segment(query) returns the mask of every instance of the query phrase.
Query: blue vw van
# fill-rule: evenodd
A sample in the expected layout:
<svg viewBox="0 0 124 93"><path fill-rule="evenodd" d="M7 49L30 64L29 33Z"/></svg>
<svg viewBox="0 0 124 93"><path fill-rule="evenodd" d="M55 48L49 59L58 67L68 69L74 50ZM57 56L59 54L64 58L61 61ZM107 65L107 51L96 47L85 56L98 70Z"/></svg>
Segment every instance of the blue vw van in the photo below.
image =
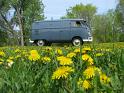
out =
<svg viewBox="0 0 124 93"><path fill-rule="evenodd" d="M62 19L60 20L55 20L39 21L35 22L32 24L31 39L33 42L35 44L39 46L50 45L52 43L71 43L76 46L80 46L82 44L86 41L92 41L92 37L90 29L86 21L82 19Z"/></svg>

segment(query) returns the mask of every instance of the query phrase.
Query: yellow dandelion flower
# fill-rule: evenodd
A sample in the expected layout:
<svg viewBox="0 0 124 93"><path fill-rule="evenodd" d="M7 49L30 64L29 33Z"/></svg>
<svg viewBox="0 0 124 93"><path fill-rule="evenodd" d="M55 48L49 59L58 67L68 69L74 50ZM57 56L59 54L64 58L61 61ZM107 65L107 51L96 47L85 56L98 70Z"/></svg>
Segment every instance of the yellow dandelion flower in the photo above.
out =
<svg viewBox="0 0 124 93"><path fill-rule="evenodd" d="M89 47L84 47L83 50L87 51L91 51L91 48Z"/></svg>
<svg viewBox="0 0 124 93"><path fill-rule="evenodd" d="M91 51L91 48L87 47L84 47L82 50L83 55L84 54L88 52L86 51Z"/></svg>
<svg viewBox="0 0 124 93"><path fill-rule="evenodd" d="M64 59L66 57L62 56L58 56L60 57L57 57L58 62L59 61Z"/></svg>
<svg viewBox="0 0 124 93"><path fill-rule="evenodd" d="M69 65L73 64L72 60L69 58L64 58L60 60L60 65Z"/></svg>
<svg viewBox="0 0 124 93"><path fill-rule="evenodd" d="M0 51L0 56L3 56L4 58L5 54L3 51L2 51Z"/></svg>
<svg viewBox="0 0 124 93"><path fill-rule="evenodd" d="M84 50L82 50L82 53L85 54L87 52Z"/></svg>
<svg viewBox="0 0 124 93"><path fill-rule="evenodd" d="M82 80L80 77L78 83L77 81L78 86L83 87L81 88L87 89L91 88L91 86L90 81L86 80Z"/></svg>
<svg viewBox="0 0 124 93"><path fill-rule="evenodd" d="M106 74L101 74L100 77L100 82L106 84L110 82L110 78L105 75Z"/></svg>
<svg viewBox="0 0 124 93"><path fill-rule="evenodd" d="M75 53L79 53L80 52L80 48L76 48L74 51Z"/></svg>
<svg viewBox="0 0 124 93"><path fill-rule="evenodd" d="M68 54L67 53L67 57L71 58L77 55L73 52L72 52Z"/></svg>
<svg viewBox="0 0 124 93"><path fill-rule="evenodd" d="M34 54L38 53L37 50L32 50L31 49L30 54ZM25 52L25 51L24 50L24 52Z"/></svg>
<svg viewBox="0 0 124 93"><path fill-rule="evenodd" d="M53 71L52 79L58 79L62 78L66 79L72 71L73 73L74 71L75 70L71 68L73 67L64 66L57 68L57 69L54 73Z"/></svg>
<svg viewBox="0 0 124 93"><path fill-rule="evenodd" d="M56 58L58 59L56 60L60 61L60 65L69 65L73 64L72 60L73 59L69 58L62 56L61 56Z"/></svg>
<svg viewBox="0 0 124 93"><path fill-rule="evenodd" d="M62 55L63 53L61 49L57 49L56 52L58 55Z"/></svg>
<svg viewBox="0 0 124 93"><path fill-rule="evenodd" d="M90 81L86 80L84 80L83 83L83 88L86 89L92 88L91 87Z"/></svg>
<svg viewBox="0 0 124 93"><path fill-rule="evenodd" d="M40 59L40 55L38 54L37 50L32 50L31 49L30 54L28 58L29 60L34 61L39 60Z"/></svg>
<svg viewBox="0 0 124 93"><path fill-rule="evenodd" d="M83 73L84 76L86 76L86 79L89 79L95 76L95 71L94 67L88 67Z"/></svg>
<svg viewBox="0 0 124 93"><path fill-rule="evenodd" d="M46 56L47 57L44 57L42 58L43 62L50 62L52 60L50 58Z"/></svg>
<svg viewBox="0 0 124 93"><path fill-rule="evenodd" d="M94 63L92 58L90 56L88 60L88 61L90 65L93 65Z"/></svg>
<svg viewBox="0 0 124 93"><path fill-rule="evenodd" d="M15 58L11 56L11 57L8 58L11 59L11 60Z"/></svg>
<svg viewBox="0 0 124 93"><path fill-rule="evenodd" d="M18 49L15 50L16 54L17 53L21 51Z"/></svg>
<svg viewBox="0 0 124 93"><path fill-rule="evenodd" d="M91 57L87 54L83 54L85 55L82 55L82 59L85 61L86 61Z"/></svg>
<svg viewBox="0 0 124 93"><path fill-rule="evenodd" d="M82 59L85 61L89 62L90 65L93 65L94 64L93 60L88 54L84 54L83 56L82 54Z"/></svg>

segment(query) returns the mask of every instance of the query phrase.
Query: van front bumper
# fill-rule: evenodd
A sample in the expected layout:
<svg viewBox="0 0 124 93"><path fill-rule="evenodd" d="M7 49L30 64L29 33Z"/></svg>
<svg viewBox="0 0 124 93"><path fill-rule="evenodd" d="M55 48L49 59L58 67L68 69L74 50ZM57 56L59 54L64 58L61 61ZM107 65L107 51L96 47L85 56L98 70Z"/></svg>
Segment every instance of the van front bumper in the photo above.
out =
<svg viewBox="0 0 124 93"><path fill-rule="evenodd" d="M88 39L83 39L84 42L92 42L93 40L93 38L92 37L88 37Z"/></svg>
<svg viewBox="0 0 124 93"><path fill-rule="evenodd" d="M29 39L29 42L31 43L35 42Z"/></svg>

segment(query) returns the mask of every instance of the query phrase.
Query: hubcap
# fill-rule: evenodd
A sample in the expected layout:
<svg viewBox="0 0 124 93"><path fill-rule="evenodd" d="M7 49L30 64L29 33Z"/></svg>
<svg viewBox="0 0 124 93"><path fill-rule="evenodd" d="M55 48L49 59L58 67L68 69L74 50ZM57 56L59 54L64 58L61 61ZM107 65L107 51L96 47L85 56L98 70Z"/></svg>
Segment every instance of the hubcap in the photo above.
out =
<svg viewBox="0 0 124 93"><path fill-rule="evenodd" d="M81 45L81 41L79 39L75 39L73 42L73 45L76 46L80 46Z"/></svg>
<svg viewBox="0 0 124 93"><path fill-rule="evenodd" d="M37 44L39 45L37 46L44 46L44 42L45 41L41 40L40 41L39 40Z"/></svg>

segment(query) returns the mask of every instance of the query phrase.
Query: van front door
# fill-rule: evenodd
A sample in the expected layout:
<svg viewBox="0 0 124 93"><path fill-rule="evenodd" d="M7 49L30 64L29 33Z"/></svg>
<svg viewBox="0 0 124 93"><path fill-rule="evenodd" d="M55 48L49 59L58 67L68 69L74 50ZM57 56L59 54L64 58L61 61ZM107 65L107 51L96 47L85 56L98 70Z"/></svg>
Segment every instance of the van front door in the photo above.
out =
<svg viewBox="0 0 124 93"><path fill-rule="evenodd" d="M80 21L72 21L71 24L71 31L70 35L73 39L73 37L77 37L77 36L83 39L83 38L85 35L84 31L84 27L82 25Z"/></svg>

